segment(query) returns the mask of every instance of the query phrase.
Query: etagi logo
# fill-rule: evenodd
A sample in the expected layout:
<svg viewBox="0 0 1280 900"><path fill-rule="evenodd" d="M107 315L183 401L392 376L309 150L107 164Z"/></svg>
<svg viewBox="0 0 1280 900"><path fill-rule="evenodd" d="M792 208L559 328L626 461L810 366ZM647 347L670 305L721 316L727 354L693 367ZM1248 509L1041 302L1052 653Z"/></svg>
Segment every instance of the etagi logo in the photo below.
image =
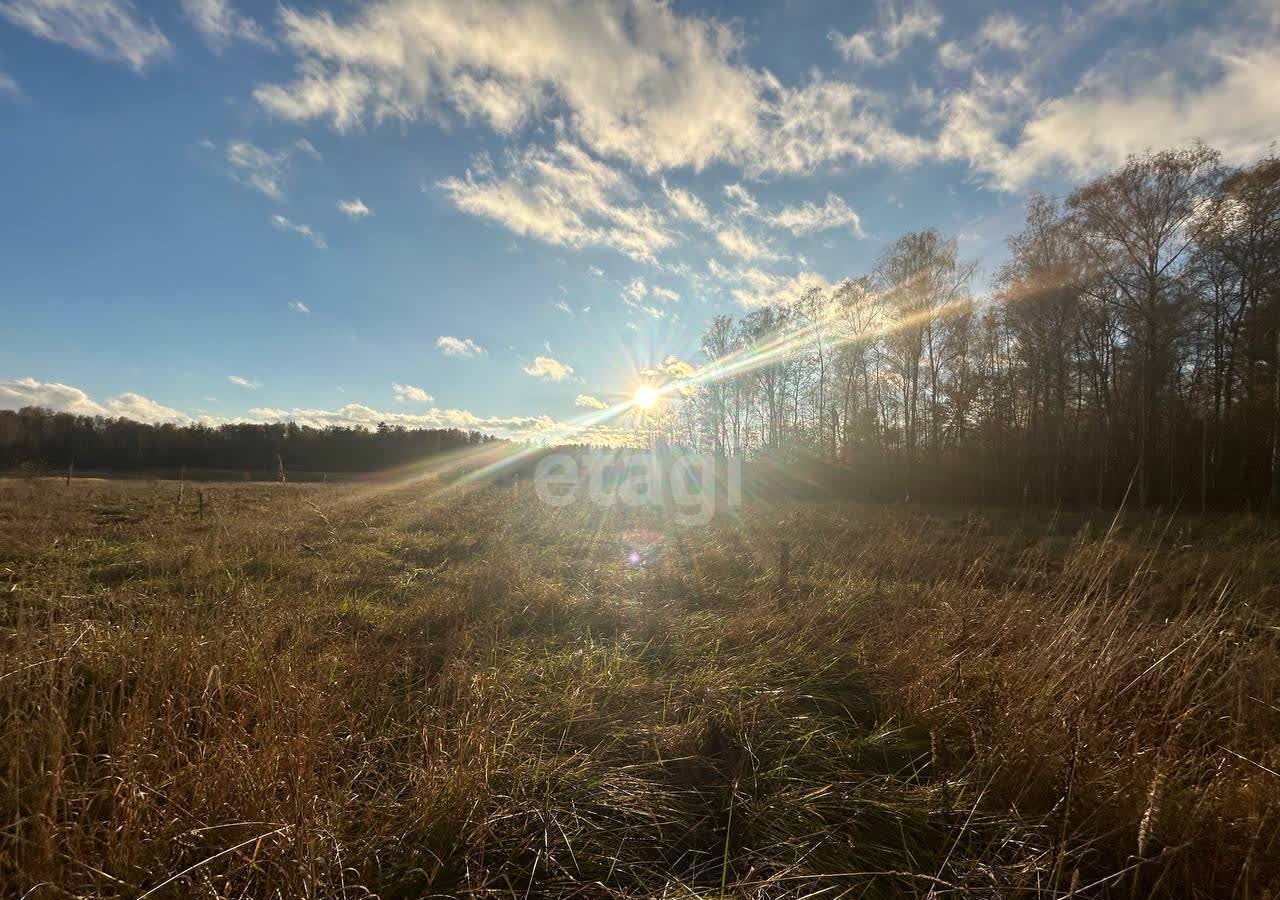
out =
<svg viewBox="0 0 1280 900"><path fill-rule="evenodd" d="M581 500L587 500L603 507L619 504L634 507L648 505L665 507L680 525L697 526L709 524L718 508L735 508L741 505L741 461L739 457L721 458L709 453L592 450L578 453L557 452L542 458L534 470L535 493L542 502L553 507L564 507Z"/></svg>

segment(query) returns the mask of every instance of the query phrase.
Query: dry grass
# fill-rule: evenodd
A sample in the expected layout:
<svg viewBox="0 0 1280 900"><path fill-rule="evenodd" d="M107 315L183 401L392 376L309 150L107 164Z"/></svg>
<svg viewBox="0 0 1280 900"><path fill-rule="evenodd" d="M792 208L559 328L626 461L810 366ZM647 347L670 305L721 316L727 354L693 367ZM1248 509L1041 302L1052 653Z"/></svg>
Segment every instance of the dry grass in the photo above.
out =
<svg viewBox="0 0 1280 900"><path fill-rule="evenodd" d="M702 896L1276 896L1280 889L1280 634L1272 592L1280 577L1280 544L1260 523L1148 519L1106 533L1110 522L928 513L830 505L758 508L704 530L676 531L645 511L543 508L529 492L258 485L205 487L206 516L197 517L193 484L178 509L176 484L0 482L0 894L31 897ZM779 533L793 541L792 578L784 596L773 590Z"/></svg>

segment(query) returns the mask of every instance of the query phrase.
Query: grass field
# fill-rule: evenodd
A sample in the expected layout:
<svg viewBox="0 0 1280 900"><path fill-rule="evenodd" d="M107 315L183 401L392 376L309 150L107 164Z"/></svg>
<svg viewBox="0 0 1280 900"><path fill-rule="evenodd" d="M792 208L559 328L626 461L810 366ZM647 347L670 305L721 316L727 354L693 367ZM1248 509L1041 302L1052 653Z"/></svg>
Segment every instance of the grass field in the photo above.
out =
<svg viewBox="0 0 1280 900"><path fill-rule="evenodd" d="M12 897L515 897L1280 896L1280 536L1262 521L1028 514L817 504L752 506L702 529L677 529L646 509L542 506L528 487L237 485L34 480L0 482L0 891ZM788 579L779 577L780 537L790 542Z"/></svg>

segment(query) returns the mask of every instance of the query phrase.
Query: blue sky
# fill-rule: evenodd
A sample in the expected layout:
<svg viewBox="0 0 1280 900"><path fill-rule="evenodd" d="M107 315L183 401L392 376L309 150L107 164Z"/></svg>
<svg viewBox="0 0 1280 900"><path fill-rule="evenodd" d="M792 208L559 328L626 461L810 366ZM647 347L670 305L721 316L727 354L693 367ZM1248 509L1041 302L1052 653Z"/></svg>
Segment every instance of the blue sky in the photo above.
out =
<svg viewBox="0 0 1280 900"><path fill-rule="evenodd" d="M0 0L0 328L0 406L42 405L146 419L275 420L462 426L527 437L575 417L589 398L614 399L635 387L636 372L672 356L697 362L698 336L711 316L783 300L806 287L867 273L885 244L907 230L931 225L959 238L963 255L982 261L981 293L1032 189L1059 193L1137 152L1205 139L1233 163L1259 157L1280 134L1280 10L1267 0L1214 4L1112 0L1041 4L794 0L778 4L385 0L279 6L241 0Z"/></svg>

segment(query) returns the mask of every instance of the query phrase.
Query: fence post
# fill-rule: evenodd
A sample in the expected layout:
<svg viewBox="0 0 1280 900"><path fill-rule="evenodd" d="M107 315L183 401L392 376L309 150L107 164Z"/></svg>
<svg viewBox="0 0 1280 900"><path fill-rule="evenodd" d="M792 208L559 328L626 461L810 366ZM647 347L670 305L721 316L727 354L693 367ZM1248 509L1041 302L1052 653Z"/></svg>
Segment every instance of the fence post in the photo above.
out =
<svg viewBox="0 0 1280 900"><path fill-rule="evenodd" d="M74 470L74 458L69 463L67 472L66 481L66 486L69 487L73 476Z"/></svg>
<svg viewBox="0 0 1280 900"><path fill-rule="evenodd" d="M784 605L786 598L786 593L789 587L790 563L790 543L783 540L780 544L780 553L776 591L779 605Z"/></svg>
<svg viewBox="0 0 1280 900"><path fill-rule="evenodd" d="M203 519L204 513L204 498L202 489L197 491L198 505L198 514L199 518Z"/></svg>

